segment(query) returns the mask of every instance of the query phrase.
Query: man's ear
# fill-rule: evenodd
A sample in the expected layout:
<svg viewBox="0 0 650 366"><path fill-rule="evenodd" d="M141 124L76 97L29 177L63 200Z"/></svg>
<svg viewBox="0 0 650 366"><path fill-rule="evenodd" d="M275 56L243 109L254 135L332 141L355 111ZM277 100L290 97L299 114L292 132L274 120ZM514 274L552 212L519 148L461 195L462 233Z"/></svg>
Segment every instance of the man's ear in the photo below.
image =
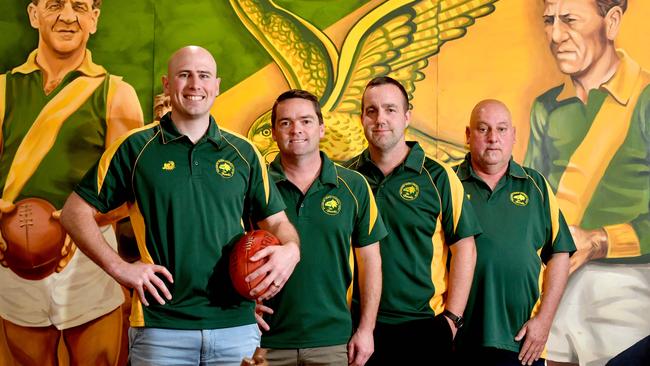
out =
<svg viewBox="0 0 650 366"><path fill-rule="evenodd" d="M606 27L606 36L609 41L613 41L615 40L620 29L621 24L623 15L623 9L619 6L613 6L607 13L604 18Z"/></svg>
<svg viewBox="0 0 650 366"><path fill-rule="evenodd" d="M168 75L163 75L162 78L163 89L163 93L167 96L169 96L169 80L167 76Z"/></svg>
<svg viewBox="0 0 650 366"><path fill-rule="evenodd" d="M27 11L31 27L35 29L39 29L39 23L38 16L37 7L34 3L30 2L27 8Z"/></svg>
<svg viewBox="0 0 650 366"><path fill-rule="evenodd" d="M411 118L411 111L410 109L406 111L405 116L406 117L405 119L406 125L405 123L405 128L409 127Z"/></svg>
<svg viewBox="0 0 650 366"><path fill-rule="evenodd" d="M469 146L470 134L470 127L468 126L466 126L465 133L465 143L468 147Z"/></svg>
<svg viewBox="0 0 650 366"><path fill-rule="evenodd" d="M89 31L90 34L95 34L95 33L97 30L98 20L100 13L100 9L94 8L92 9L91 10L92 18L93 22L90 30Z"/></svg>

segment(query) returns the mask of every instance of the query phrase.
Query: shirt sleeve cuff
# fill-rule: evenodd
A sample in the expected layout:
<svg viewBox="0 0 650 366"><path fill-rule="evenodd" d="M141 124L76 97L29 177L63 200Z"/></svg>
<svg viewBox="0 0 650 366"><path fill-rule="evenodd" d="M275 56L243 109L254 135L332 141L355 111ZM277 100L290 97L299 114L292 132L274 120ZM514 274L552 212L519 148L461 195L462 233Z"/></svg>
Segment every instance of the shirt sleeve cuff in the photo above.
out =
<svg viewBox="0 0 650 366"><path fill-rule="evenodd" d="M635 257L641 255L639 239L633 227L629 223L620 224L605 226L604 229L608 237L608 247L607 258L614 258Z"/></svg>

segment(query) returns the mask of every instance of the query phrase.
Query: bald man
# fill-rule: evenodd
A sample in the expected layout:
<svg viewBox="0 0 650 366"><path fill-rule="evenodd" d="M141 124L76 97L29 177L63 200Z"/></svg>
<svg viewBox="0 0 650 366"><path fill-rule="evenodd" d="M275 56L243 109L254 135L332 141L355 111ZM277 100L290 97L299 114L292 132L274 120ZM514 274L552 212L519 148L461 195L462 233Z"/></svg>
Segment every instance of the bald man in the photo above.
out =
<svg viewBox="0 0 650 366"><path fill-rule="evenodd" d="M466 130L466 140L471 148L465 159L455 170L484 230L476 239L477 260L472 287L466 310L466 324L459 330L457 345L461 355L468 358L463 364L498 365L544 365L543 353L552 321L567 280L569 268L569 256L575 249L570 233L550 188L543 176L534 170L519 165L511 158L515 139L515 128L512 124L510 112L504 104L495 100L486 100L477 104L471 114L470 123Z"/></svg>
<svg viewBox="0 0 650 366"><path fill-rule="evenodd" d="M165 93L169 98L173 109L159 121L130 133L114 143L79 184L64 206L61 221L81 250L120 283L134 290L130 334L130 365L239 365L243 357L252 355L261 340L254 316L254 303L234 294L227 269L229 247L243 232L242 217L245 212L262 228L274 233L284 245L262 250L252 260L268 257L268 262L249 277L266 273L267 277L250 293L262 300L274 296L284 285L299 259L299 245L297 233L286 217L282 200L274 185L269 183L265 165L250 141L219 128L209 111L219 91L216 63L208 50L189 45L177 51L168 62L168 74L162 80ZM104 241L93 219L96 211L105 212L125 202L130 206L130 214L142 260L134 263L126 263Z"/></svg>

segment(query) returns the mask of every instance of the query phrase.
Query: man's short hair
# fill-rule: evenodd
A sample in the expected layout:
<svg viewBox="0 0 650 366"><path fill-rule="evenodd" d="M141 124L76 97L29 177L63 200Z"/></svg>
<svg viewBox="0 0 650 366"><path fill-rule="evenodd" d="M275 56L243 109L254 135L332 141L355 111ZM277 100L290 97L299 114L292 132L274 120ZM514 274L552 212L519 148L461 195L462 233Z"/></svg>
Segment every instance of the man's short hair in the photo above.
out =
<svg viewBox="0 0 650 366"><path fill-rule="evenodd" d="M94 9L98 9L100 8L102 4L102 0L93 0L93 5L92 5ZM40 0L31 0L31 1L34 5L38 5L38 4Z"/></svg>
<svg viewBox="0 0 650 366"><path fill-rule="evenodd" d="M318 118L319 124L324 124L322 115L321 108L318 97L311 93L307 91L298 89L293 89L283 93L278 97L274 103L272 110L271 117L272 128L276 127L275 126L277 115L277 107L280 102L290 99L303 99L312 102L315 112Z"/></svg>
<svg viewBox="0 0 650 366"><path fill-rule="evenodd" d="M599 11L599 13L602 17L606 16L609 10L616 6L620 7L622 9L623 13L626 11L627 5L627 0L595 0Z"/></svg>
<svg viewBox="0 0 650 366"><path fill-rule="evenodd" d="M365 87L363 95L365 95L365 93L368 89L376 86L387 85L393 85L397 87L400 91L404 98L404 110L405 112L409 110L410 106L407 92L403 85L398 81L388 76L380 76L372 79ZM362 115L363 114L364 108L363 96L362 95L361 106Z"/></svg>

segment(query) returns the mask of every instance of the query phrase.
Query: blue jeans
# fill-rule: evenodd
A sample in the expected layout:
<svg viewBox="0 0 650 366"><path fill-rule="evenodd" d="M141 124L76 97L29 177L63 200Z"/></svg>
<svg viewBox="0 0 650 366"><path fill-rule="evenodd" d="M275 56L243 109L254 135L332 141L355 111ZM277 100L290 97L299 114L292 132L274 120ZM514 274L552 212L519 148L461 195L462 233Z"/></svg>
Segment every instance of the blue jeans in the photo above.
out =
<svg viewBox="0 0 650 366"><path fill-rule="evenodd" d="M221 329L199 330L184 330L153 328L129 328L129 359L131 366L150 365L179 365L205 366L212 365L228 365L239 366L243 357L251 357L260 343L260 333L256 324Z"/></svg>

